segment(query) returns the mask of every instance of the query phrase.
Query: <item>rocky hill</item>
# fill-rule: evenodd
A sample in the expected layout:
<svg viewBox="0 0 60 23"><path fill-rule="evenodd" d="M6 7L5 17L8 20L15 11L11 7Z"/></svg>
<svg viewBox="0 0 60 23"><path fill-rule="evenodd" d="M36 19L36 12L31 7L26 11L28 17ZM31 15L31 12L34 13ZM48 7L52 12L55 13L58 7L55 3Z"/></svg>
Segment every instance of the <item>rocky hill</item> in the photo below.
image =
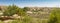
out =
<svg viewBox="0 0 60 23"><path fill-rule="evenodd" d="M46 19L50 18L49 17L50 12L54 9L53 8L45 7L28 7L27 15L28 13L28 15L36 18Z"/></svg>

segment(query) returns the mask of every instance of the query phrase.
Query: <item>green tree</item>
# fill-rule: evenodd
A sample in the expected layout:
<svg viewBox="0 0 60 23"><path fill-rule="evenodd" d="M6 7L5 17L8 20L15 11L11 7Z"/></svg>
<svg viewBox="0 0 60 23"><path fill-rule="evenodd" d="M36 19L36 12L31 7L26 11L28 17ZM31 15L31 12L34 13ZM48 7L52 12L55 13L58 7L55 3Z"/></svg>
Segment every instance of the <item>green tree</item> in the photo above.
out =
<svg viewBox="0 0 60 23"><path fill-rule="evenodd" d="M23 9L24 11L28 11L28 7L24 7Z"/></svg>
<svg viewBox="0 0 60 23"><path fill-rule="evenodd" d="M48 23L60 23L60 8L56 8L51 12L50 17L50 19Z"/></svg>
<svg viewBox="0 0 60 23"><path fill-rule="evenodd" d="M22 13L25 13L22 8L17 7L19 6L14 5L10 6L12 5L8 6L8 9L6 11L5 9L4 16L12 16L12 15L17 13L17 14L21 15L25 15Z"/></svg>

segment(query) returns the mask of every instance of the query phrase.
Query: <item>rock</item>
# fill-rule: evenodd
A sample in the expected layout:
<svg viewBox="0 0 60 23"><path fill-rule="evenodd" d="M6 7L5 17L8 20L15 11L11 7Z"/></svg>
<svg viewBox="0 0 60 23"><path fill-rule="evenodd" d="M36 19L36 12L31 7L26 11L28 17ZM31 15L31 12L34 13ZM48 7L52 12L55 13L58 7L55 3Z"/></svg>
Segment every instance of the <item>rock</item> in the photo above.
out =
<svg viewBox="0 0 60 23"><path fill-rule="evenodd" d="M3 17L5 16L0 16Z"/></svg>
<svg viewBox="0 0 60 23"><path fill-rule="evenodd" d="M19 14L15 14L11 17L15 18L19 18L21 17L17 15Z"/></svg>
<svg viewBox="0 0 60 23"><path fill-rule="evenodd" d="M6 21L2 21L5 23L12 22L14 20L4 20Z"/></svg>

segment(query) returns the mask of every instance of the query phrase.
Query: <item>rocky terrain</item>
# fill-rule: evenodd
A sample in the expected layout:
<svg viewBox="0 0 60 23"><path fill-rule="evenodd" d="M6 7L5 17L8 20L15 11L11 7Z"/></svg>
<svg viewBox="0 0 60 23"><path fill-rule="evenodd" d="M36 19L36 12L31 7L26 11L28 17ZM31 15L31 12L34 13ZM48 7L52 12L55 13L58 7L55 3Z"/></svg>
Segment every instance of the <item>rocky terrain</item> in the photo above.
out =
<svg viewBox="0 0 60 23"><path fill-rule="evenodd" d="M47 19L48 19L50 13L53 9L54 8L45 7L47 8L43 7L30 7L32 8L28 7L27 15L28 13L28 15L36 18Z"/></svg>
<svg viewBox="0 0 60 23"><path fill-rule="evenodd" d="M28 9L25 9L28 16L32 17L33 18L32 22L34 23L38 22L36 21L41 21L41 23L44 23L42 22L46 23L49 18L50 14L53 9L54 8L46 7L25 7ZM7 22L11 20L13 21L15 19L20 19L20 16L17 14L15 14L11 16L3 16L3 14L4 10L7 10L6 7L1 6L3 7L1 7L0 5L0 20L5 21L3 22ZM23 18L22 16L21 18ZM3 9L3 8L4 8L5 9ZM14 12L15 12L15 11L14 10ZM26 19L27 19L27 18L26 17ZM29 17L29 19L30 19L30 18ZM40 22L39 22L39 23L40 23Z"/></svg>

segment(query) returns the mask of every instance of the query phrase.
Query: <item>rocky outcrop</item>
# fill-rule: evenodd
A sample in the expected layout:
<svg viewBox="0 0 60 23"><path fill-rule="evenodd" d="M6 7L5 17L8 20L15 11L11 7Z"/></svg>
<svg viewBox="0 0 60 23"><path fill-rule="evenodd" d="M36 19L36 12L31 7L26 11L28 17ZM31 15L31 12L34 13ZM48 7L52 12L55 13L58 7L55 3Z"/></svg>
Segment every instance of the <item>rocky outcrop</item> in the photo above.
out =
<svg viewBox="0 0 60 23"><path fill-rule="evenodd" d="M21 19L19 18L21 17L16 14L15 14L11 16L0 16L0 20L2 20L2 21L11 19L12 20L17 19Z"/></svg>

